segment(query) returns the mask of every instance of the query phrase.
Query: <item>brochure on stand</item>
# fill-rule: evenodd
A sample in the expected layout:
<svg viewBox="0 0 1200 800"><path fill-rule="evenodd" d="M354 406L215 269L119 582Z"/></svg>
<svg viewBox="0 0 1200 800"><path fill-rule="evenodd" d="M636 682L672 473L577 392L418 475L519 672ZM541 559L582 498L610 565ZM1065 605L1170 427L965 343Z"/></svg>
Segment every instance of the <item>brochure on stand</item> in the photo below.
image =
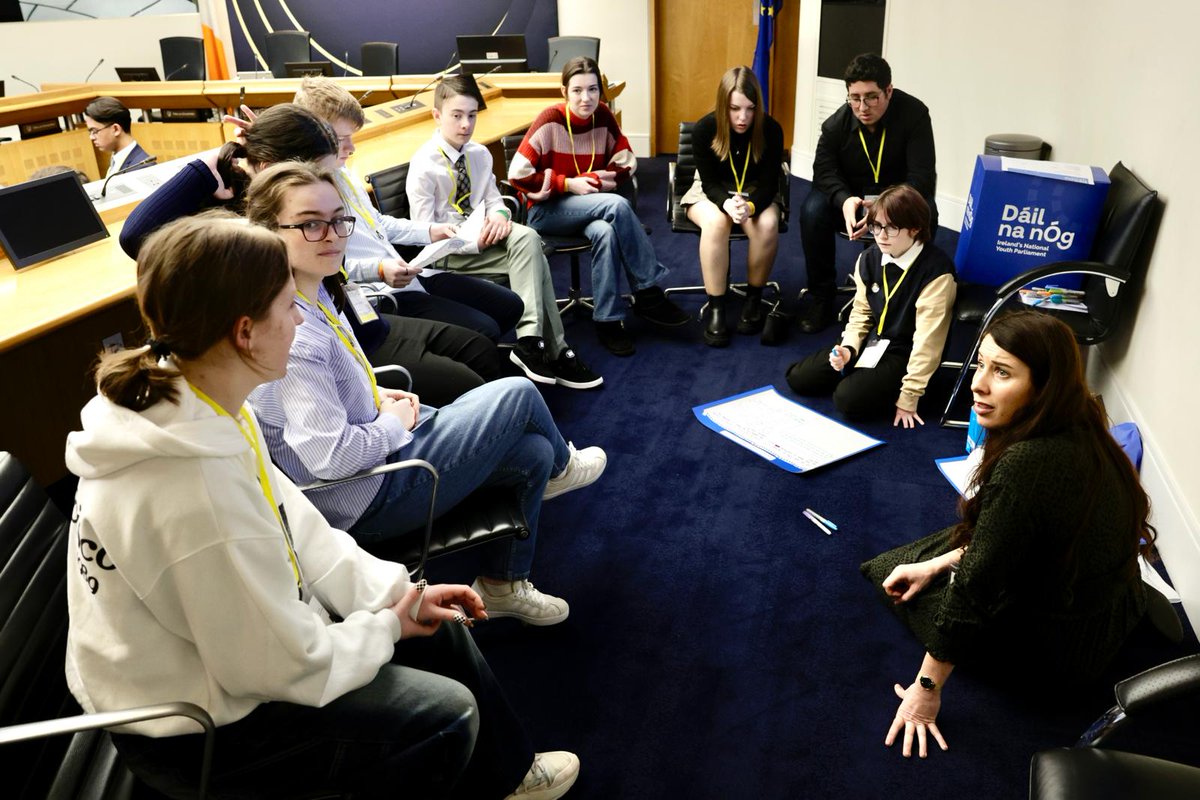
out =
<svg viewBox="0 0 1200 800"><path fill-rule="evenodd" d="M693 413L702 424L787 471L799 474L841 460L884 443L875 439L780 395L773 387L767 386L693 408Z"/></svg>

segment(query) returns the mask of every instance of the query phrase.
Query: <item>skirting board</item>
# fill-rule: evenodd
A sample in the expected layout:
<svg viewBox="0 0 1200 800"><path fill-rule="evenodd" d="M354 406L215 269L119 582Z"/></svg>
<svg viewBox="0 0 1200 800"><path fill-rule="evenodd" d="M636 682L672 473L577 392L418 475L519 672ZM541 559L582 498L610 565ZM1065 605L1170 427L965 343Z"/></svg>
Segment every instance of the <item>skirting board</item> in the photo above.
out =
<svg viewBox="0 0 1200 800"><path fill-rule="evenodd" d="M954 197L939 193L936 197L939 214L939 227L944 227L956 231L960 231L965 211L965 198ZM793 152L791 166L792 176L812 181L812 168L814 153Z"/></svg>
<svg viewBox="0 0 1200 800"><path fill-rule="evenodd" d="M1139 423L1143 444L1142 483L1152 502L1152 524L1157 528L1157 547L1175 588L1182 598L1189 620L1200 621L1200 527L1195 510L1189 506L1187 497L1162 456L1154 434ZM1088 381L1091 389L1102 395L1107 413L1114 423L1129 421L1137 422L1141 417L1135 400L1124 390L1104 359L1103 345L1097 345L1088 356Z"/></svg>

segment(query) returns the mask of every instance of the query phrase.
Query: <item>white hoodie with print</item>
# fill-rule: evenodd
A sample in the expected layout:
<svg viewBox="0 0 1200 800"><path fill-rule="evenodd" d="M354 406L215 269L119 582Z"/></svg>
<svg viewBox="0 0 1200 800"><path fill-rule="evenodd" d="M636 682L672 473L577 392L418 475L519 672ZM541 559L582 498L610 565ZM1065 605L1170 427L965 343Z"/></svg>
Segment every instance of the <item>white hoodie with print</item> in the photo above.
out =
<svg viewBox="0 0 1200 800"><path fill-rule="evenodd" d="M189 701L207 709L219 726L241 719L262 702L277 700L318 707L371 681L391 656L402 629L391 607L411 585L405 567L365 554L348 534L332 528L290 480L267 462L270 484L293 538L303 584L302 601L283 532L259 485L255 454L232 418L218 415L179 380L179 405L163 401L139 414L97 396L82 410L83 430L67 437L67 467L80 478L69 538L67 681L85 711L105 711L171 701ZM169 719L132 725L121 730L159 737L198 732L189 720Z"/></svg>

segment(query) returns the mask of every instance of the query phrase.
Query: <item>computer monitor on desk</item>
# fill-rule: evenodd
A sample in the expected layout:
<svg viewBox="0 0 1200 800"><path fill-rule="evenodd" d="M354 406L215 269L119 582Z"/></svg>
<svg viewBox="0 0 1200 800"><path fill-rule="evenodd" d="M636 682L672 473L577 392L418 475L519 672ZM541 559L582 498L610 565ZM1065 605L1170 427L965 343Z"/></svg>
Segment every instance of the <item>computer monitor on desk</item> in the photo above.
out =
<svg viewBox="0 0 1200 800"><path fill-rule="evenodd" d="M160 81L160 78L155 67L116 67L115 70L119 78L123 82L131 82Z"/></svg>
<svg viewBox="0 0 1200 800"><path fill-rule="evenodd" d="M332 63L328 61L310 61L306 62L285 62L286 77L293 78L314 77L318 76L333 77L333 70Z"/></svg>
<svg viewBox="0 0 1200 800"><path fill-rule="evenodd" d="M524 35L516 35L460 35L456 37L458 52L463 72L478 75L494 72L529 72L526 44Z"/></svg>
<svg viewBox="0 0 1200 800"><path fill-rule="evenodd" d="M14 268L25 267L108 237L108 232L74 172L69 171L0 189L0 243Z"/></svg>

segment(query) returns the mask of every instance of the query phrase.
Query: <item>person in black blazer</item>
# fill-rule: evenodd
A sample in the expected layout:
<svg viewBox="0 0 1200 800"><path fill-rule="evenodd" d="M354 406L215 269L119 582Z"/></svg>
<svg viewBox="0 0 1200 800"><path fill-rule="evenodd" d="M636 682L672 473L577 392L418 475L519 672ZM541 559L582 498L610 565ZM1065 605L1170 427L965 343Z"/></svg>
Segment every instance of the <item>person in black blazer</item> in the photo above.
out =
<svg viewBox="0 0 1200 800"><path fill-rule="evenodd" d="M131 135L131 116L129 110L119 101L111 97L100 97L89 103L84 112L84 120L94 146L99 150L109 152L111 156L106 177L124 169L150 166L151 157Z"/></svg>

